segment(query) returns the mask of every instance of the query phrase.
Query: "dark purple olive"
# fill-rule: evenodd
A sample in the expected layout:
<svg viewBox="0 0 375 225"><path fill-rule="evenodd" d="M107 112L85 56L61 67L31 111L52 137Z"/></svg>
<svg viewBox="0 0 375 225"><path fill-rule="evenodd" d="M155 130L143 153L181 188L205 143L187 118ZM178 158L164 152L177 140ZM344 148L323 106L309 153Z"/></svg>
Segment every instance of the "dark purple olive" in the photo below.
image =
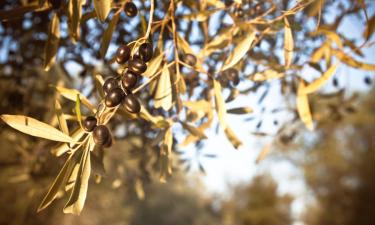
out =
<svg viewBox="0 0 375 225"><path fill-rule="evenodd" d="M104 82L103 86L103 90L107 95L109 91L113 89L118 87L119 85L118 86L118 81L114 78L109 78Z"/></svg>
<svg viewBox="0 0 375 225"><path fill-rule="evenodd" d="M104 144L111 138L111 134L108 128L104 125L98 125L100 126L96 126L93 131L93 137L95 144L99 145L103 145Z"/></svg>
<svg viewBox="0 0 375 225"><path fill-rule="evenodd" d="M197 62L197 58L192 54L188 53L188 54L183 55L183 60L182 58L183 62L184 62L189 65L193 67L194 66L195 66Z"/></svg>
<svg viewBox="0 0 375 225"><path fill-rule="evenodd" d="M133 72L139 75L146 71L147 70L147 66L145 62L138 58L134 58L130 60L129 59L128 65L128 69Z"/></svg>
<svg viewBox="0 0 375 225"><path fill-rule="evenodd" d="M133 89L136 85L138 80L138 75L130 71L128 71L123 74L122 83L124 88L128 90L129 90Z"/></svg>
<svg viewBox="0 0 375 225"><path fill-rule="evenodd" d="M123 104L126 110L131 113L139 113L141 108L141 106L137 98L132 94L128 94L124 99Z"/></svg>
<svg viewBox="0 0 375 225"><path fill-rule="evenodd" d="M127 2L125 5L124 9L127 16L132 18L136 16L138 12L138 10L136 6L133 2Z"/></svg>
<svg viewBox="0 0 375 225"><path fill-rule="evenodd" d="M109 91L105 98L105 105L108 107L114 107L120 104L122 101L124 97L124 92L121 88L117 87L119 88L115 88Z"/></svg>
<svg viewBox="0 0 375 225"><path fill-rule="evenodd" d="M230 68L223 72L226 74L226 75L229 81L230 80L234 86L237 86L238 85L240 80L239 79L239 75L237 69L234 68Z"/></svg>
<svg viewBox="0 0 375 225"><path fill-rule="evenodd" d="M110 135L107 140L106 139L102 145L104 148L108 148L112 146L112 139L111 135Z"/></svg>
<svg viewBox="0 0 375 225"><path fill-rule="evenodd" d="M116 56L116 62L119 64L123 64L125 63L129 60L130 56L131 50L127 45L123 45L121 46L117 49Z"/></svg>
<svg viewBox="0 0 375 225"><path fill-rule="evenodd" d="M142 61L147 62L151 60L153 56L153 47L151 43L146 42L146 43L141 44L138 49L138 54L141 60L144 60Z"/></svg>
<svg viewBox="0 0 375 225"><path fill-rule="evenodd" d="M97 123L97 119L93 116L88 116L82 123L83 127L87 132L91 132L96 127Z"/></svg>

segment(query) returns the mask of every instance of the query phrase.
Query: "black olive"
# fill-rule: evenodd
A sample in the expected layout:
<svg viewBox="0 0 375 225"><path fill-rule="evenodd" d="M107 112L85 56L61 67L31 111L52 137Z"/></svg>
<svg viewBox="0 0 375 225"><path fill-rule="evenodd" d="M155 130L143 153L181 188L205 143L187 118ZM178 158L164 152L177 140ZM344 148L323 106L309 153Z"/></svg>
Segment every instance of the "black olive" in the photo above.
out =
<svg viewBox="0 0 375 225"><path fill-rule="evenodd" d="M364 79L365 84L370 85L371 85L372 81L371 83L371 78L366 76Z"/></svg>
<svg viewBox="0 0 375 225"><path fill-rule="evenodd" d="M243 9L240 7L239 7L235 9L235 13L234 11L236 17L242 18L244 15Z"/></svg>
<svg viewBox="0 0 375 225"><path fill-rule="evenodd" d="M93 131L93 137L95 144L100 145L102 145L106 143L111 137L111 135L109 129L104 125L100 125L96 127L95 127Z"/></svg>
<svg viewBox="0 0 375 225"><path fill-rule="evenodd" d="M107 95L109 91L113 89L118 87L119 85L118 86L118 81L114 78L109 78L104 82L103 86L103 90Z"/></svg>
<svg viewBox="0 0 375 225"><path fill-rule="evenodd" d="M147 42L140 45L138 49L138 54L140 58L141 59L145 62L147 62L151 60L153 56L153 48L152 44Z"/></svg>
<svg viewBox="0 0 375 225"><path fill-rule="evenodd" d="M89 132L93 131L97 124L97 119L93 116L88 116L83 122L82 124L84 129Z"/></svg>
<svg viewBox="0 0 375 225"><path fill-rule="evenodd" d="M123 87L128 90L130 90L134 88L137 83L138 77L138 75L130 71L128 71L124 73L122 80Z"/></svg>
<svg viewBox="0 0 375 225"><path fill-rule="evenodd" d="M239 75L237 69L233 68L230 68L223 72L225 73L227 78L231 81L234 86L237 86L238 85L240 80L239 79Z"/></svg>
<svg viewBox="0 0 375 225"><path fill-rule="evenodd" d="M112 138L110 135L107 140L104 142L102 146L106 148L108 148L112 146Z"/></svg>
<svg viewBox="0 0 375 225"><path fill-rule="evenodd" d="M124 10L125 8L125 12L128 17L135 17L137 15L138 11L137 7L136 6L133 2L127 2L125 5Z"/></svg>
<svg viewBox="0 0 375 225"><path fill-rule="evenodd" d="M147 66L145 62L138 58L134 58L130 60L129 59L128 65L128 69L133 72L137 74L141 74L147 70Z"/></svg>
<svg viewBox="0 0 375 225"><path fill-rule="evenodd" d="M116 62L119 64L123 64L125 63L129 60L130 56L131 50L127 45L123 45L121 46L117 49L116 56Z"/></svg>
<svg viewBox="0 0 375 225"><path fill-rule="evenodd" d="M186 53L183 57L183 61L187 64L191 66L195 66L197 62L197 61L196 57L192 54L188 53L187 55Z"/></svg>
<svg viewBox="0 0 375 225"><path fill-rule="evenodd" d="M124 91L120 88L115 88L111 90L110 90L106 96L105 99L105 105L108 107L114 107L120 104L122 101L124 97Z"/></svg>
<svg viewBox="0 0 375 225"><path fill-rule="evenodd" d="M231 6L234 2L233 0L225 0L225 6L227 7Z"/></svg>
<svg viewBox="0 0 375 225"><path fill-rule="evenodd" d="M124 99L123 104L126 110L131 113L139 113L141 108L141 106L137 98L132 94L128 94Z"/></svg>

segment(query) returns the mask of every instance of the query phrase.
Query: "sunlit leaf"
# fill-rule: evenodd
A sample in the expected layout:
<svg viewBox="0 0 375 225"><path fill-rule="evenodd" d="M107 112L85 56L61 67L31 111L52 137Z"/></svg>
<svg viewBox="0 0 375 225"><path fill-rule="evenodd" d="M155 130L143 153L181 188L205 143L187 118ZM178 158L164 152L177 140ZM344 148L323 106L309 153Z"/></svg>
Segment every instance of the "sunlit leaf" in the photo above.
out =
<svg viewBox="0 0 375 225"><path fill-rule="evenodd" d="M173 104L172 103L172 87L170 73L167 65L164 65L162 72L162 73L159 77L154 98L155 104L154 103L155 108L160 108L160 107L167 111L168 110L170 110Z"/></svg>
<svg viewBox="0 0 375 225"><path fill-rule="evenodd" d="M339 50L333 49L331 49L332 53L342 62L347 65L351 67L369 71L375 71L375 65L373 64L369 64L362 62L360 62L356 60L350 56Z"/></svg>
<svg viewBox="0 0 375 225"><path fill-rule="evenodd" d="M93 0L94 6L97 16L101 22L104 22L108 15L111 9L111 0Z"/></svg>
<svg viewBox="0 0 375 225"><path fill-rule="evenodd" d="M39 212L49 206L53 201L56 197L59 191L63 189L63 187L65 184L76 163L76 160L74 154L69 156L69 157L62 168L52 184L43 200L42 201L37 210L37 212Z"/></svg>
<svg viewBox="0 0 375 225"><path fill-rule="evenodd" d="M63 133L69 135L69 131L66 120L62 111L62 108L58 100L56 100L55 103L55 110L56 114L59 124L59 126Z"/></svg>
<svg viewBox="0 0 375 225"><path fill-rule="evenodd" d="M292 32L290 25L288 21L287 17L284 17L284 52L285 68L287 69L289 68L291 64L293 59L294 43Z"/></svg>
<svg viewBox="0 0 375 225"><path fill-rule="evenodd" d="M60 21L58 15L55 13L53 16L49 26L48 37L44 50L44 70L48 71L55 61L57 52L58 50L60 35Z"/></svg>
<svg viewBox="0 0 375 225"><path fill-rule="evenodd" d="M219 122L222 128L225 130L227 126L226 117L227 112L226 111L225 102L222 96L221 90L221 86L219 82L217 80L213 80L215 97L215 107L218 114L219 120Z"/></svg>
<svg viewBox="0 0 375 225"><path fill-rule="evenodd" d="M0 116L1 119L10 126L17 130L30 135L47 139L55 141L66 142L67 142L71 143L75 141L69 136L49 125L39 121L33 118L20 115L6 115L4 114Z"/></svg>
<svg viewBox="0 0 375 225"><path fill-rule="evenodd" d="M80 162L80 164L74 186L70 196L69 200L65 206L63 212L78 215L80 214L83 208L86 199L88 186L88 183L91 171L90 152L88 148L86 148L83 153Z"/></svg>
<svg viewBox="0 0 375 225"><path fill-rule="evenodd" d="M80 22L82 14L82 6L85 2L85 0L69 0L68 5L68 21L69 35L74 43L76 43L78 40L80 36Z"/></svg>
<svg viewBox="0 0 375 225"><path fill-rule="evenodd" d="M335 72L337 68L338 64L337 63L333 65L321 76L321 77L315 80L311 83L301 90L301 94L308 94L312 93L316 91L324 85L327 81Z"/></svg>
<svg viewBox="0 0 375 225"><path fill-rule="evenodd" d="M102 58L104 58L106 54L110 43L112 38L113 32L115 31L118 21L120 17L121 10L118 10L113 16L110 22L107 27L102 36L100 49L99 51Z"/></svg>
<svg viewBox="0 0 375 225"><path fill-rule="evenodd" d="M224 63L223 68L222 66L221 71L223 71L237 64L246 54L249 50L255 38L255 32L251 32L250 34L245 34L235 47Z"/></svg>
<svg viewBox="0 0 375 225"><path fill-rule="evenodd" d="M76 115L77 117L77 121L79 122L81 129L82 127L82 122L81 107L80 95L78 94L77 94L75 108Z"/></svg>
<svg viewBox="0 0 375 225"><path fill-rule="evenodd" d="M260 152L256 160L256 162L257 164L261 162L270 152L271 148L271 144L266 144Z"/></svg>
<svg viewBox="0 0 375 225"><path fill-rule="evenodd" d="M96 110L96 107L81 93L78 90L74 89L70 89L58 86L55 86L56 90L63 96L68 99L76 103L77 95L79 95L80 100L82 103L84 105L93 112L97 111Z"/></svg>
<svg viewBox="0 0 375 225"><path fill-rule="evenodd" d="M195 136L196 136L202 139L206 139L208 137L203 133L205 132L203 132L199 129L198 128L191 125L182 121L180 121L180 122L184 129L188 131Z"/></svg>
<svg viewBox="0 0 375 225"><path fill-rule="evenodd" d="M299 116L301 120L306 126L309 130L313 130L313 123L309 105L308 98L306 94L303 94L303 90L305 89L305 84L303 80L300 80L300 82L298 87L297 100L296 98L297 109Z"/></svg>
<svg viewBox="0 0 375 225"><path fill-rule="evenodd" d="M226 129L224 131L228 139L237 150L242 144L241 140L236 136L234 132L230 127L226 127Z"/></svg>
<svg viewBox="0 0 375 225"><path fill-rule="evenodd" d="M163 54L159 54L151 60L148 64L147 69L142 75L143 76L150 77L156 73L160 68L161 63L163 59Z"/></svg>

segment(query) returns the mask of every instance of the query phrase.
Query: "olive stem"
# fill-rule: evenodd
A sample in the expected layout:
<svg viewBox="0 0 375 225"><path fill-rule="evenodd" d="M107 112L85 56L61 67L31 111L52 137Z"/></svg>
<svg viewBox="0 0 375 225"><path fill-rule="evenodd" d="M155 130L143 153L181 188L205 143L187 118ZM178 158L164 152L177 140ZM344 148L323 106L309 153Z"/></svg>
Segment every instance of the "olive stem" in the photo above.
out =
<svg viewBox="0 0 375 225"><path fill-rule="evenodd" d="M152 22L153 22L154 6L154 0L150 0L151 7L150 8L150 13L149 18L148 25L146 33L144 37L146 39L148 39L149 36L151 31Z"/></svg>

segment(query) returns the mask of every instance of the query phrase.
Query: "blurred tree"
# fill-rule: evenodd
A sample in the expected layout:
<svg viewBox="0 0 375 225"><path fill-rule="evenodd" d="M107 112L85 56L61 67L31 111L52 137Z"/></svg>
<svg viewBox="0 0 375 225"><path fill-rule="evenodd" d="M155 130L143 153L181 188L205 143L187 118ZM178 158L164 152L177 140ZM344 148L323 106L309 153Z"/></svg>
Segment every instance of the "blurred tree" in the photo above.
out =
<svg viewBox="0 0 375 225"><path fill-rule="evenodd" d="M234 189L232 198L225 204L223 209L224 223L226 225L288 225L292 224L291 205L292 197L288 195L278 195L277 184L270 175L258 175L257 177L253 178L250 184L246 185L242 185Z"/></svg>

